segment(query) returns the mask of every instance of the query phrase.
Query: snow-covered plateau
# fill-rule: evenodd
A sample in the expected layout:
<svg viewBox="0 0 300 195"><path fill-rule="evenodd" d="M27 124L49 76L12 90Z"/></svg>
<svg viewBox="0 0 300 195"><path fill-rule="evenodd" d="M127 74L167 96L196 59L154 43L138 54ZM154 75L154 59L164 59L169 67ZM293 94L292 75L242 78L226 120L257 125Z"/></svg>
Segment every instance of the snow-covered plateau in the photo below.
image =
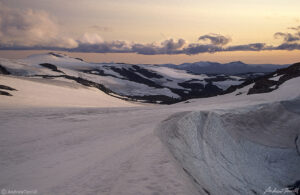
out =
<svg viewBox="0 0 300 195"><path fill-rule="evenodd" d="M196 98L169 105L147 104L140 101L126 101L129 95L124 92L146 95L144 93L177 97L174 89L186 88L177 84L183 82L206 84L208 75L202 74L196 75L180 70L152 65L143 65L139 66L116 64L109 66L102 64L93 64L67 57L56 57L52 55L38 55L22 60L0 59L0 188L1 192L18 191L26 191L38 194L61 194L80 195L84 194L165 195L169 194L188 195L203 194L218 195L271 194L282 189L287 193L296 193L300 186L300 65L296 64L242 84L228 88L228 93L206 98ZM142 84L133 78L157 78L156 82L141 80ZM233 80L214 81L210 82L219 82L220 88L225 89L225 85ZM130 68L141 77L128 77ZM152 87L161 82L165 88Z"/></svg>
<svg viewBox="0 0 300 195"><path fill-rule="evenodd" d="M221 69L221 64L217 67L209 71L210 74L206 74L182 69L177 69L176 65L169 67L165 65L109 63L89 63L77 58L73 58L62 54L50 53L46 54L39 54L30 56L24 59L12 60L4 59L0 59L0 68L8 72L12 75L34 78L45 78L55 80L59 80L63 78L66 80L73 81L88 86L93 86L108 94L128 100L152 103L171 104L193 98L198 98L209 97L222 94L232 85L239 85L249 78L255 77L260 74L264 74L268 71L271 72L281 67L277 65L272 65L272 69L265 69L271 65L258 66L254 69L245 68L250 65L240 64L235 64L232 68L230 63L225 70ZM240 72L235 72L238 68ZM228 72L232 69L232 73ZM224 75L220 70L224 72Z"/></svg>

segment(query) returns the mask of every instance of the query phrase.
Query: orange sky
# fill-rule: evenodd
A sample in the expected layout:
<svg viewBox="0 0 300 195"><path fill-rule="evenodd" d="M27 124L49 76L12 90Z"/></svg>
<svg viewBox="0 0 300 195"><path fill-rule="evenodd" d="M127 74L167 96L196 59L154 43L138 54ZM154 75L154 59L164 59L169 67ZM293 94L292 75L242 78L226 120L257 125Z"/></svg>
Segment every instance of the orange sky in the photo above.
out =
<svg viewBox="0 0 300 195"><path fill-rule="evenodd" d="M300 26L300 17L299 12L300 0L226 0L154 0L150 1L144 0L89 0L85 1L79 0L23 0L0 0L0 46L9 46L13 48L17 46L35 47L40 46L48 48L53 47L74 48L81 44L95 44L110 43L114 41L125 41L129 43L147 44L158 43L158 47L162 41L184 39L186 48L190 43L199 45L198 37L213 33L227 37L231 40L226 46L245 45L255 43L264 43L268 46L277 46L283 43L285 37L275 38L274 34L278 32L285 33L294 33L300 38L290 27ZM156 63L176 63L202 61L216 61L220 62L241 61L248 63L266 63L285 64L300 61L300 50L293 50L279 51L275 50L271 51L243 51L212 53L203 53L195 55L182 54L178 55L145 55L135 54L136 50L125 53L69 53L68 55L82 58L88 61L101 62ZM28 50L24 51L16 50L0 50L0 57L7 58L23 58L34 53L43 53L48 52L43 50Z"/></svg>
<svg viewBox="0 0 300 195"><path fill-rule="evenodd" d="M80 53L76 52L72 53L66 52L61 52L73 57L78 57L90 62L114 62L135 63L150 64L171 63L178 64L186 62L209 61L220 62L222 63L234 61L243 61L244 63L255 64L266 64L270 63L275 64L291 64L296 62L300 62L300 51L262 51L258 52L227 52L211 54L208 53L188 56L190 55L150 55L128 54L110 54L88 53ZM0 58L11 58L13 59L24 58L32 54L42 53L46 53L51 51L36 50L30 51L0 51Z"/></svg>

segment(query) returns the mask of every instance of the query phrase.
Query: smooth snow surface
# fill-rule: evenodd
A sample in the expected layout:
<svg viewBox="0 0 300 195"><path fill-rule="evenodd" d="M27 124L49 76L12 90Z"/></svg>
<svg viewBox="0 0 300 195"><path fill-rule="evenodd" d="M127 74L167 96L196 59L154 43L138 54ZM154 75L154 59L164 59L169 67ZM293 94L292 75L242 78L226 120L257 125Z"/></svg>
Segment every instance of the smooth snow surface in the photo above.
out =
<svg viewBox="0 0 300 195"><path fill-rule="evenodd" d="M300 102L300 78L291 79L272 92L264 94L246 95L247 86L230 94L209 98L189 100L189 103L185 102L169 106L139 106L116 99L91 88L86 88L60 78L49 83L37 82L33 79L22 79L9 76L0 76L0 84L15 88L20 91L12 91L13 97L0 96L1 107L0 112L0 189L17 190L37 190L38 194L67 194L74 195L89 194L110 195L121 194L129 195L152 194L175 194L182 195L209 194L214 195L261 194L269 187L280 189L293 184L299 179L300 171L299 140ZM87 107L115 106L118 108L86 108ZM31 97L34 102L29 103L24 98ZM64 108L62 102L69 104L69 108ZM54 101L56 97L61 97L59 103ZM84 108L73 108L79 104ZM240 91L242 95L235 95ZM18 101L11 99L16 97ZM125 108L120 106L132 106Z"/></svg>
<svg viewBox="0 0 300 195"><path fill-rule="evenodd" d="M278 75L280 76L276 76L269 79L269 80L278 81L280 80L278 79L280 79L282 75Z"/></svg>
<svg viewBox="0 0 300 195"><path fill-rule="evenodd" d="M85 87L73 81L68 80L63 78L58 78L50 80L48 79L6 76L0 75L0 84L8 86L18 90L10 92L13 96L10 97L6 96L0 96L0 108L9 107L124 107L137 106L137 104L130 103L117 98L112 97L95 88Z"/></svg>
<svg viewBox="0 0 300 195"><path fill-rule="evenodd" d="M13 109L1 109L0 114L1 132L0 141L1 145L0 150L1 161L0 168L0 188L26 190L37 189L39 194L65 194L76 195L89 194L110 195L120 194L131 195L150 194L197 194L197 191L188 177L175 162L153 131L157 123L170 113L168 109L162 109L157 112L155 108L139 107L141 108L84 108L79 109L69 108L57 108Z"/></svg>
<svg viewBox="0 0 300 195"><path fill-rule="evenodd" d="M173 69L172 68L156 66L152 66L154 67L150 67L150 69L154 70L163 74L167 76L169 76L173 78L184 79L201 79L208 78L208 76L204 74L200 75L192 75L187 73L186 71Z"/></svg>

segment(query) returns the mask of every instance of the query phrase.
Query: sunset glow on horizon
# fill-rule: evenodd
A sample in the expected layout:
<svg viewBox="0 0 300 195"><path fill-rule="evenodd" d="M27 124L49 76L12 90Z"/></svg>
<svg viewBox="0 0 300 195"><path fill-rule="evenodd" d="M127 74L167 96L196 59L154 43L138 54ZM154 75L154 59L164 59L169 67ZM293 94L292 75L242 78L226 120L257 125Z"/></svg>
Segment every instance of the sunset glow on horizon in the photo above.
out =
<svg viewBox="0 0 300 195"><path fill-rule="evenodd" d="M200 0L165 0L161 1L155 0L151 1L139 0L118 0L112 1L98 0L78 1L54 0L50 1L26 0L21 1L15 0L0 0L0 57L7 58L22 58L35 53L44 53L48 51L55 51L82 58L88 61L99 62L158 63L177 63L199 61L211 61L226 62L239 60L248 63L267 63L286 64L300 61L300 17L299 12L300 2L296 0L281 1L277 0L248 0L244 1L232 0L225 1L217 0L208 1Z"/></svg>

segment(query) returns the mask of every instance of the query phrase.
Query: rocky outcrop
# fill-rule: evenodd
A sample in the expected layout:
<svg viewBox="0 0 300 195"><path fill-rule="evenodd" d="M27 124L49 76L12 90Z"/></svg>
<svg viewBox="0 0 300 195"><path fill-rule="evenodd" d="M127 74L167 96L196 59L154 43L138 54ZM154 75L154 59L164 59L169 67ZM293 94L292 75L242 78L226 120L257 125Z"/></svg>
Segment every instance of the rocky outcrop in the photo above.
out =
<svg viewBox="0 0 300 195"><path fill-rule="evenodd" d="M10 75L10 72L4 67L0 64L0 74L6 75Z"/></svg>
<svg viewBox="0 0 300 195"><path fill-rule="evenodd" d="M5 85L0 85L0 95L8 96L12 96L13 95L6 91L15 91L17 90L13 88Z"/></svg>
<svg viewBox="0 0 300 195"><path fill-rule="evenodd" d="M0 89L4 90L15 91L17 90L13 88L5 85L0 85Z"/></svg>
<svg viewBox="0 0 300 195"><path fill-rule="evenodd" d="M288 80L293 79L291 78L299 77L300 75L300 63L296 63L287 68L277 70L277 71L271 74L270 74L258 79L257 80L252 88L249 89L248 94L252 94L265 93L270 92L276 89L282 84Z"/></svg>
<svg viewBox="0 0 300 195"><path fill-rule="evenodd" d="M248 79L243 83L239 85L229 87L224 93L230 93L236 90L244 87L251 84L255 84L248 91L248 95L252 94L267 93L276 90L281 85L285 82L289 80L300 76L300 63L296 63L286 68L283 68L276 71L272 73L259 77L252 79Z"/></svg>
<svg viewBox="0 0 300 195"><path fill-rule="evenodd" d="M43 64L38 64L41 66L49 69L55 72L64 73L62 71L58 70L57 66L56 66L52 64L46 63L41 63Z"/></svg>
<svg viewBox="0 0 300 195"><path fill-rule="evenodd" d="M0 90L0 95L8 96L12 96L13 95L5 91Z"/></svg>

